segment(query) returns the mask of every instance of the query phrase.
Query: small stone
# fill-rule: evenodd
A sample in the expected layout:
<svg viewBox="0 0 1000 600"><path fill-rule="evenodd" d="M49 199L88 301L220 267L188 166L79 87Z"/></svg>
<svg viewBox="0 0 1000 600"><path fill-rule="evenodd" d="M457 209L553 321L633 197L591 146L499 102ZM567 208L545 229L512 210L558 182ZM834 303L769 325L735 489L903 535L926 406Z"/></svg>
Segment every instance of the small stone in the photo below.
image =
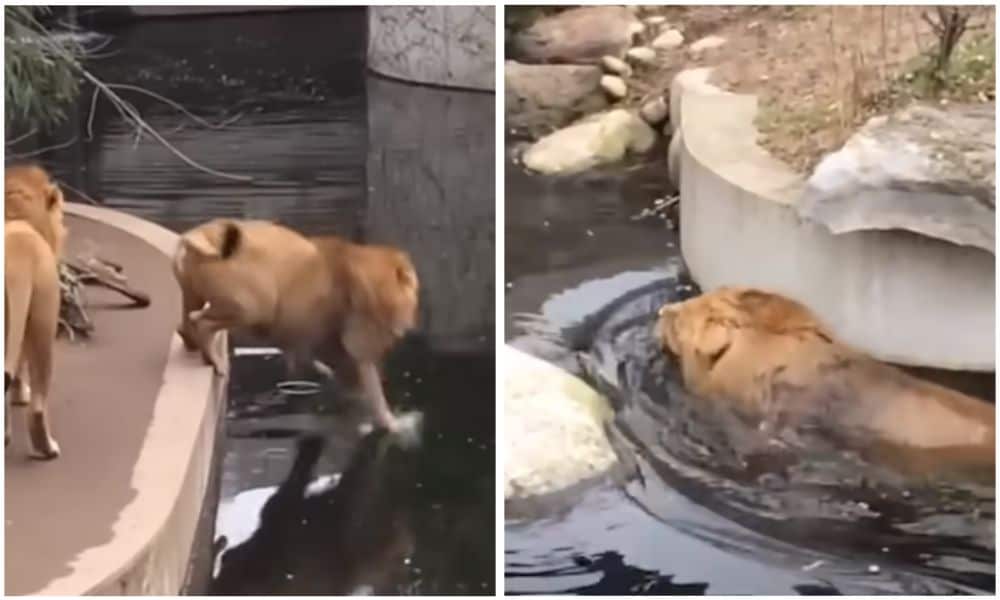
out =
<svg viewBox="0 0 1000 600"><path fill-rule="evenodd" d="M699 40L691 44L689 48L689 52L696 54L704 51L718 48L726 43L726 39L719 36L710 35Z"/></svg>
<svg viewBox="0 0 1000 600"><path fill-rule="evenodd" d="M627 59L635 63L647 65L653 63L656 58L656 52L651 48L643 46L639 46L628 50L626 54Z"/></svg>
<svg viewBox="0 0 1000 600"><path fill-rule="evenodd" d="M640 36L644 34L646 29L646 25L640 21L636 21L629 25L628 30L629 37L630 39L630 43L635 43Z"/></svg>
<svg viewBox="0 0 1000 600"><path fill-rule="evenodd" d="M605 71L611 74L620 76L621 77L629 77L632 72L631 67L626 62L619 58L609 55L607 55L601 58L601 63Z"/></svg>
<svg viewBox="0 0 1000 600"><path fill-rule="evenodd" d="M654 27L663 25L667 20L665 16L659 15L651 16L643 19L647 26Z"/></svg>
<svg viewBox="0 0 1000 600"><path fill-rule="evenodd" d="M603 75L600 80L600 87L610 96L617 99L623 99L627 94L627 86L624 80L618 76L608 75Z"/></svg>
<svg viewBox="0 0 1000 600"><path fill-rule="evenodd" d="M640 109L640 115L645 121L651 125L659 124L665 120L669 111L669 107L662 96L658 96L644 103Z"/></svg>
<svg viewBox="0 0 1000 600"><path fill-rule="evenodd" d="M674 49L680 47L684 41L683 35L677 29L671 29L662 33L653 40L652 47L657 49L666 50Z"/></svg>

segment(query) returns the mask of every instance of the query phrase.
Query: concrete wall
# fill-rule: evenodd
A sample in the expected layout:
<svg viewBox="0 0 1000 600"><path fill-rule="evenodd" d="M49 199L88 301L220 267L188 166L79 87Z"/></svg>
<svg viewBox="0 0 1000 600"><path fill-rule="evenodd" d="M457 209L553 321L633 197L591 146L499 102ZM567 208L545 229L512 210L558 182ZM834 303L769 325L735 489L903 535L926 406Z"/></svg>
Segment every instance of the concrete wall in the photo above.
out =
<svg viewBox="0 0 1000 600"><path fill-rule="evenodd" d="M845 341L883 360L909 365L978 371L995 370L995 258L992 253L903 231L866 231L835 235L823 227L800 219L792 207L802 188L802 179L757 146L753 123L757 108L755 96L686 91L680 99L682 142L680 162L681 215L680 224L683 255L694 278L706 291L724 285L754 286L781 293L807 304Z"/></svg>
<svg viewBox="0 0 1000 600"><path fill-rule="evenodd" d="M491 339L494 327L495 305L495 140L494 116L495 98L494 94L415 85L378 77L368 77L368 136L367 179L369 187L365 228L371 242L391 242L410 250L421 278L421 327L430 337L436 349L460 350L482 346L482 338Z"/></svg>
<svg viewBox="0 0 1000 600"><path fill-rule="evenodd" d="M368 60L370 69L382 75L415 82L455 87L488 90L495 90L495 12L493 7L461 6L374 6L369 8L369 37Z"/></svg>

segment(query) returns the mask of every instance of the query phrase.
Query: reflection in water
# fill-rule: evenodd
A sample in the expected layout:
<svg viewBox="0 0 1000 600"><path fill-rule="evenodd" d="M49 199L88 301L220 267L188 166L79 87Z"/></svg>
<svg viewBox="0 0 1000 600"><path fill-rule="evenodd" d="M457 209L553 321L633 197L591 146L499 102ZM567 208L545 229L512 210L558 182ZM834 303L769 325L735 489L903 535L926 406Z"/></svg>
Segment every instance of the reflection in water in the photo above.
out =
<svg viewBox="0 0 1000 600"><path fill-rule="evenodd" d="M246 595L265 590L274 595L323 594L343 595L356 591L359 587L382 588L388 583L403 580L406 568L405 561L413 551L414 542L406 507L397 500L412 488L415 471L407 463L412 457L394 450L390 436L372 434L362 439L346 470L335 485L316 491L307 489L314 478L314 471L324 446L323 438L309 435L299 439L294 462L286 478L266 502L260 512L258 526L250 538L225 550L221 557L219 571L212 585L212 594ZM224 545L229 540L223 535L219 541Z"/></svg>
<svg viewBox="0 0 1000 600"><path fill-rule="evenodd" d="M364 63L366 18L363 8L328 8L306 12L145 21L106 32L113 38L92 70L108 82L135 84L175 100L200 117L216 123L236 119L221 129L204 128L144 94L120 90L179 149L214 169L255 178L252 183L226 180L191 169L146 135L139 138L104 101L89 124L90 95L85 93L70 123L47 139L29 139L18 147L19 152L76 137L84 141L40 157L65 182L100 202L179 231L216 216L274 219L309 234L334 233L356 240L396 244L412 253L423 281L419 327L391 354L385 366L386 393L395 411L418 410L424 414L422 445L411 453L388 449L376 438L360 439L358 408L331 382L312 395L290 395L275 388L286 376L280 356L246 352L243 340L235 339L220 471L218 514L206 517L209 529L194 556L207 557L213 540L221 553L219 579L210 585L211 565L193 564L189 593L351 593L494 594L494 263L493 94L412 87L367 76Z"/></svg>
<svg viewBox="0 0 1000 600"><path fill-rule="evenodd" d="M622 486L611 484L576 491L551 505L574 507L558 514L508 520L506 530L506 590L518 593L650 593L680 585L694 593L726 594L907 593L962 593L992 591L995 585L995 494L990 484L906 481L816 437L803 436L794 446L776 447L768 435L722 411L713 411L684 392L673 366L664 359L652 334L656 311L665 301L676 301L696 293L677 254L676 237L659 224L629 219L658 196L643 166L565 179L531 177L507 165L507 335L510 343L577 373L609 397L616 410L614 439L633 478Z"/></svg>

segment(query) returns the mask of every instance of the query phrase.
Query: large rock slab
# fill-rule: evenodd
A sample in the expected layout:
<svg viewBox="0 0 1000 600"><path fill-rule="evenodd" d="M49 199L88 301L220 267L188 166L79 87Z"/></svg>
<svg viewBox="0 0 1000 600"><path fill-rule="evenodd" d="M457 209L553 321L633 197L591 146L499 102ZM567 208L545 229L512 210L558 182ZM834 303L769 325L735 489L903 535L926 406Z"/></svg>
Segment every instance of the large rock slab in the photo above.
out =
<svg viewBox="0 0 1000 600"><path fill-rule="evenodd" d="M835 233L865 230L903 229L960 245L974 246L995 254L995 105L989 104L954 104L943 107L914 105L890 116L875 117L849 139L842 149L825 157L809 179L798 209L802 216L822 224Z"/></svg>
<svg viewBox="0 0 1000 600"><path fill-rule="evenodd" d="M571 9L539 20L530 27L514 35L512 42L512 54L519 62L540 63L598 64L604 55L622 57L627 49L631 46L636 35L644 30L644 26L627 8L618 6L596 6Z"/></svg>
<svg viewBox="0 0 1000 600"><path fill-rule="evenodd" d="M606 108L607 102L600 86L602 72L599 67L586 65L526 65L508 61L505 65L505 115L507 128L525 131L532 133L561 127L583 116Z"/></svg>
<svg viewBox="0 0 1000 600"><path fill-rule="evenodd" d="M504 366L504 496L507 501L544 496L567 490L581 483L599 478L617 464L617 457L605 432L605 425L612 417L613 413L607 401L578 378L547 362L505 344L501 352Z"/></svg>
<svg viewBox="0 0 1000 600"><path fill-rule="evenodd" d="M640 153L648 151L655 144L656 134L640 117L624 109L618 109L594 115L568 127L555 132L539 140L526 151L522 158L523 164L531 170L546 174L568 174L582 171L595 166L619 161L629 152Z"/></svg>

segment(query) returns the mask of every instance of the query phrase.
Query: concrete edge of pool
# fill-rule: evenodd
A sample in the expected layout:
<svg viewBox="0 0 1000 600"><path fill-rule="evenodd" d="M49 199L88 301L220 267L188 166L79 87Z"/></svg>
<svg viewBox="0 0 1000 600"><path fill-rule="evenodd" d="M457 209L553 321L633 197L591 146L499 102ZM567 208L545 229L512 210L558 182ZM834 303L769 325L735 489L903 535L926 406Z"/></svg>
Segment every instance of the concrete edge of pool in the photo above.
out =
<svg viewBox="0 0 1000 600"><path fill-rule="evenodd" d="M839 234L800 218L794 207L805 186L804 179L757 144L757 96L727 93L707 83L709 68L680 73L671 87L671 115L679 120L677 156L681 192L680 225L682 253L693 277L704 290L726 285L754 286L789 295L812 308L842 339L880 359L906 365L970 371L995 371L995 255L979 248L959 245L903 230L857 231Z"/></svg>
<svg viewBox="0 0 1000 600"><path fill-rule="evenodd" d="M195 356L185 351L178 335L173 333L168 341L169 351L152 418L130 481L136 495L123 509L113 527L114 536L105 544L87 549L74 560L71 573L50 582L36 593L42 595L177 595L183 586L213 462L213 455L226 381L219 378ZM149 221L109 209L79 204L66 204L66 213L94 220L124 231L146 242L168 257L172 255L178 235Z"/></svg>

